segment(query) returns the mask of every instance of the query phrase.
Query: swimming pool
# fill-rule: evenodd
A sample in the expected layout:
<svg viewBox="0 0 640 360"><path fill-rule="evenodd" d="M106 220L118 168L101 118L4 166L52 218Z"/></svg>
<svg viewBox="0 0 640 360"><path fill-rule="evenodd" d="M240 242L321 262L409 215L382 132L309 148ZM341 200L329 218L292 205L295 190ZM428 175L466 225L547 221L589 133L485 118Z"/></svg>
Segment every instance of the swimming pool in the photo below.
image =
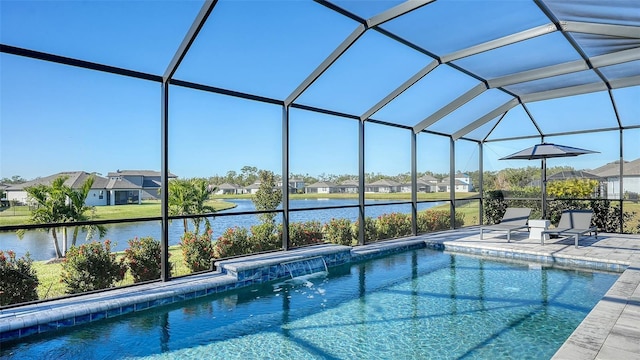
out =
<svg viewBox="0 0 640 360"><path fill-rule="evenodd" d="M328 272L277 283L271 283L175 304L50 333L35 335L27 340L3 343L0 356L9 359L49 358L89 359L142 358L156 359L193 358L253 359L258 358L289 359L413 359L485 359L490 358L547 359L551 357L616 280L619 274L556 269L533 264L499 261L426 249L418 249L373 260L330 268Z"/></svg>

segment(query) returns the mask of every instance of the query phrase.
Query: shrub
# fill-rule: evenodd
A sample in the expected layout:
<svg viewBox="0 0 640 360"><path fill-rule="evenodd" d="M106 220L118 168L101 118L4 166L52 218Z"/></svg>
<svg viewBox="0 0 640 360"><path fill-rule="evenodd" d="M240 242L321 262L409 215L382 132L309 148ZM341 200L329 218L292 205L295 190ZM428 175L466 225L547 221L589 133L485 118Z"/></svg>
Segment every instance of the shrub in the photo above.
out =
<svg viewBox="0 0 640 360"><path fill-rule="evenodd" d="M266 251L271 250L280 249L282 244L281 237L276 234L276 227L274 223L270 222L264 222L258 225L255 225L250 228L251 233L248 242L247 248L245 253Z"/></svg>
<svg viewBox="0 0 640 360"><path fill-rule="evenodd" d="M211 259L215 257L214 248L211 238L212 231L210 230L202 234L198 235L192 232L186 232L182 235L180 244L184 261L188 268L193 272L197 272L211 269Z"/></svg>
<svg viewBox="0 0 640 360"><path fill-rule="evenodd" d="M451 228L450 227L450 212L446 210L428 210L418 212L417 217L418 231L419 233L432 232Z"/></svg>
<svg viewBox="0 0 640 360"><path fill-rule="evenodd" d="M295 222L289 223L289 245L292 247L296 247L313 244L322 243L323 239L322 226L320 222L316 221L309 221L305 222ZM282 226L280 223L279 230L280 238L282 238Z"/></svg>
<svg viewBox="0 0 640 360"><path fill-rule="evenodd" d="M499 222L502 218L507 208L507 204L504 198L503 192L500 190L495 190L491 191L485 191L484 202L483 206L484 214L484 224L495 224ZM419 224L419 232L420 230L420 226ZM429 231L428 229L423 231Z"/></svg>
<svg viewBox="0 0 640 360"><path fill-rule="evenodd" d="M388 214L383 214L378 217L376 223L376 229L379 238L384 239L394 238L411 235L411 218L408 214L398 213L392 213Z"/></svg>
<svg viewBox="0 0 640 360"><path fill-rule="evenodd" d="M365 217L364 225L365 231L365 240L364 238L365 243L375 242L378 238L376 223L376 220L370 217ZM353 235L354 233L354 238L356 242L358 241L359 229L359 218L353 225L352 230Z"/></svg>
<svg viewBox="0 0 640 360"><path fill-rule="evenodd" d="M344 218L338 219L332 218L329 222L324 225L323 230L323 237L325 241L336 244L345 245L349 246L353 244L354 236L352 228L352 224L349 220Z"/></svg>
<svg viewBox="0 0 640 360"><path fill-rule="evenodd" d="M123 259L117 260L115 254L111 254L111 242L107 239L104 244L96 241L78 246L72 246L68 251L65 259L62 265L61 280L66 286L67 293L72 294L113 287L115 284L123 279L126 271L126 266Z"/></svg>
<svg viewBox="0 0 640 360"><path fill-rule="evenodd" d="M161 249L160 242L151 237L144 237L140 239L136 238L128 240L129 248L125 250L125 260L132 275L135 283L159 279L161 275Z"/></svg>
<svg viewBox="0 0 640 360"><path fill-rule="evenodd" d="M28 253L24 257L16 258L15 252L11 251L4 252L0 250L0 306L31 301L38 299L37 290L39 283L35 270L32 267L32 261Z"/></svg>
<svg viewBox="0 0 640 360"><path fill-rule="evenodd" d="M217 240L214 246L214 254L215 258L223 258L246 254L254 251L253 250L248 232L245 227L237 227L227 228Z"/></svg>
<svg viewBox="0 0 640 360"><path fill-rule="evenodd" d="M599 231L606 232L616 232L620 231L620 222L621 210L619 206L611 206L611 200L599 199L597 200L592 200L590 205L594 213L592 223L597 227ZM635 215L635 212L622 212L622 220L623 232L632 233L632 229L627 229L627 225Z"/></svg>

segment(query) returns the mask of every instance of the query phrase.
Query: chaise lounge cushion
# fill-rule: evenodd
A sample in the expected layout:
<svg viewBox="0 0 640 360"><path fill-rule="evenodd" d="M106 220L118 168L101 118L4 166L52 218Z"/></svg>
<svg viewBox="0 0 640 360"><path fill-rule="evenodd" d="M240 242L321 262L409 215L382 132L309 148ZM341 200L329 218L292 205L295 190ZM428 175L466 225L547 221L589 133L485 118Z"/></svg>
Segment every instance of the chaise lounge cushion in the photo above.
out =
<svg viewBox="0 0 640 360"><path fill-rule="evenodd" d="M593 211L589 210L563 210L560 220L556 228L543 231L541 235L541 244L544 245L545 234L563 236L573 236L575 240L575 245L577 249L580 236L589 233L594 233L597 240L597 228L591 225L593 215Z"/></svg>

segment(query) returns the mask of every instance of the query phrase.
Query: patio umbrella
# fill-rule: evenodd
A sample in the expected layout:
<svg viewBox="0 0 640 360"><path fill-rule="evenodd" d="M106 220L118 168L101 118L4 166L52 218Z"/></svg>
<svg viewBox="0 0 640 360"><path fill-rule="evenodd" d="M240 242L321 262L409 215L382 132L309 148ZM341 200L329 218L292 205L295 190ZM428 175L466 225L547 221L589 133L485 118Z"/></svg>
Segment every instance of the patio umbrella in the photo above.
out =
<svg viewBox="0 0 640 360"><path fill-rule="evenodd" d="M547 180L546 175L546 158L571 157L598 152L594 151L567 146L549 143L541 143L499 159L502 160L509 160L513 159L534 160L538 159L542 160L542 181L541 185L542 195L542 214L543 218L546 218L546 184Z"/></svg>

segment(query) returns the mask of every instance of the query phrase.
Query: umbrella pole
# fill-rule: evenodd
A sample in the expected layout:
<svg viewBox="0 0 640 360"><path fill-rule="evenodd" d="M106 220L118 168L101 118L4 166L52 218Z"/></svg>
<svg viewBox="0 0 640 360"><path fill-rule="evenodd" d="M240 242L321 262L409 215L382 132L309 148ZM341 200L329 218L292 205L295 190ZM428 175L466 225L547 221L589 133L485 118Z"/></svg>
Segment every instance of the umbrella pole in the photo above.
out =
<svg viewBox="0 0 640 360"><path fill-rule="evenodd" d="M542 198L542 219L547 219L547 206L546 185L546 158L542 158L541 184Z"/></svg>

